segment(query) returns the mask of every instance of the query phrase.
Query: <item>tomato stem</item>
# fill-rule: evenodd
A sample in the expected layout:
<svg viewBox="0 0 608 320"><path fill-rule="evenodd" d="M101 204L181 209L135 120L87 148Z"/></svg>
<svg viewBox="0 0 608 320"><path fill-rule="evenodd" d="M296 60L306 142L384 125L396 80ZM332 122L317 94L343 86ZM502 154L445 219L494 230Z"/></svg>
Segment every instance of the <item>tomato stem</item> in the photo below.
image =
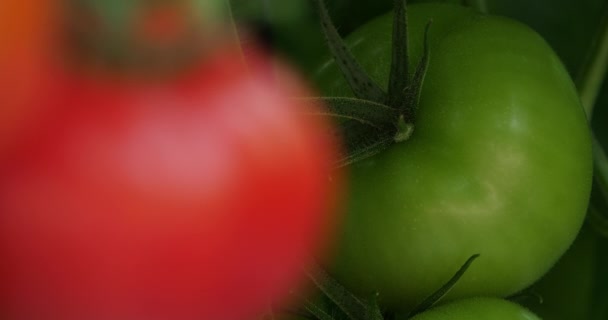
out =
<svg viewBox="0 0 608 320"><path fill-rule="evenodd" d="M428 37L432 20L427 23L424 33L423 55L412 75L409 74L408 34L406 0L394 0L394 16L392 33L392 57L388 93L379 87L368 75L352 54L333 24L325 6L324 0L315 0L324 34L335 61L356 98L334 97L314 98L325 103L327 111L322 114L338 119L345 132L343 136L348 154L337 162L338 167L362 160L383 151L392 144L406 141L413 135L415 119L424 80L428 67L430 54Z"/></svg>
<svg viewBox="0 0 608 320"><path fill-rule="evenodd" d="M593 116L593 110L597 100L608 69L608 4L605 4L602 18L599 24L598 30L584 64L580 70L576 82L581 100L590 121ZM602 202L608 204L608 158L601 145L593 133L593 145L594 175L595 187L599 189L599 196Z"/></svg>
<svg viewBox="0 0 608 320"><path fill-rule="evenodd" d="M594 177L596 184L605 203L608 204L608 157L597 139L593 136L593 146L594 168L595 173Z"/></svg>
<svg viewBox="0 0 608 320"><path fill-rule="evenodd" d="M608 4L605 4L601 21L597 32L584 64L577 77L576 82L580 97L588 117L590 119L592 118L593 110L595 103L597 99L608 68Z"/></svg>
<svg viewBox="0 0 608 320"><path fill-rule="evenodd" d="M599 203L592 201L588 210L587 218L594 230L602 236L599 240L597 259L595 266L594 278L597 284L594 289L592 295L590 319L606 319L608 312L605 301L608 296L605 283L608 283L608 279L604 271L608 265L606 248L608 248L608 218L595 205L608 205L608 159L601 145L593 136L594 178L595 182L594 187L598 189ZM604 4L603 15L593 42L585 61L577 76L576 83L583 106L589 120L593 118L593 110L596 104L608 67L608 4Z"/></svg>
<svg viewBox="0 0 608 320"><path fill-rule="evenodd" d="M603 320L608 318L608 304L606 304L608 297L608 290L606 284L608 281L608 275L605 271L608 266L608 237L603 237L598 240L599 242L597 246L596 253L597 258L596 265L596 271L594 276L595 284L592 294L591 309L590 319L595 320Z"/></svg>
<svg viewBox="0 0 608 320"><path fill-rule="evenodd" d="M399 118L397 125L398 130L397 133L394 138L397 143L405 141L409 139L413 133L414 131L414 124L411 122L406 121L405 117L402 114Z"/></svg>
<svg viewBox="0 0 608 320"><path fill-rule="evenodd" d="M608 239L608 218L604 214L600 212L600 210L595 204L591 203L588 210L587 221L591 227L596 233L604 238Z"/></svg>

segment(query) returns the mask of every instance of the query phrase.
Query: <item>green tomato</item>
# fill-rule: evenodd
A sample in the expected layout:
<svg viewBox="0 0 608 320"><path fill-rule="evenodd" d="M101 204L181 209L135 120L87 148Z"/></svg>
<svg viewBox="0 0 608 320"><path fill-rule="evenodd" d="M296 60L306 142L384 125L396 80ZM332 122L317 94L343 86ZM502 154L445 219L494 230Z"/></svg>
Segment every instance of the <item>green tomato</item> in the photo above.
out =
<svg viewBox="0 0 608 320"><path fill-rule="evenodd" d="M552 46L574 76L577 72L591 43L595 31L598 27L602 12L602 8L606 0L580 0L576 1L568 0L485 0L485 6L489 13L503 15L528 24L547 39L548 43ZM331 15L340 32L349 33L362 24L374 17L389 11L393 7L394 0L326 0ZM408 3L435 2L451 3L456 4L463 2L462 0L409 0Z"/></svg>
<svg viewBox="0 0 608 320"><path fill-rule="evenodd" d="M411 320L471 320L475 319L492 320L540 320L540 318L525 308L516 304L505 300L494 298L471 298L453 302L448 304L437 307L411 318Z"/></svg>
<svg viewBox="0 0 608 320"><path fill-rule="evenodd" d="M350 167L350 189L343 229L337 240L336 257L329 267L332 273L350 289L364 296L378 291L383 305L396 309L412 308L450 279L467 258L474 254L481 255L445 298L451 299L481 295L506 296L526 288L547 272L572 243L584 219L590 192L592 169L589 129L573 83L558 58L542 38L524 25L505 18L486 16L459 6L435 4L421 4L409 6L410 49L412 63L421 58L424 25L433 18L430 34L430 62L421 95L414 133L408 141L396 144L384 152ZM349 36L346 41L361 64L377 82L386 87L390 68L392 15L386 15L370 22ZM353 96L333 61L327 61L317 73L318 83L328 96Z"/></svg>
<svg viewBox="0 0 608 320"><path fill-rule="evenodd" d="M488 12L501 14L526 23L543 36L560 57L572 75L576 76L590 48L597 29L598 29L606 0L537 0L533 1L525 0L486 0Z"/></svg>

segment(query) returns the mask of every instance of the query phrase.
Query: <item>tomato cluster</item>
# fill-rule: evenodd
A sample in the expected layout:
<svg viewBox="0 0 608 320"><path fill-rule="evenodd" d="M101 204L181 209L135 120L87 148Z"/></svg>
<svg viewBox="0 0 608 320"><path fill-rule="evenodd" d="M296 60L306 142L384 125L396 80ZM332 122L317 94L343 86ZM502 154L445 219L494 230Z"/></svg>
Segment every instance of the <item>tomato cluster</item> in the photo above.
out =
<svg viewBox="0 0 608 320"><path fill-rule="evenodd" d="M331 16L341 23L335 31L321 0L308 1L319 9L322 28L288 22L314 11L307 1L232 1L235 15L260 10L271 27L281 26L283 32L268 33L270 50L283 46L295 51L299 66L317 65L306 70L324 97L317 97L297 75L257 46L250 30L235 30L224 0L135 1L76 0L64 1L0 0L0 41L13 44L0 49L0 318L10 320L202 319L245 320L300 297L301 275L307 274L322 293L304 301L295 318L333 320L540 319L527 309L506 299L523 293L533 284L551 301L561 301L549 280L584 269L574 293L585 307L561 313L561 317L589 315L590 287L599 287L587 273L602 260L591 253L602 245L591 221L578 241L574 242L586 217L593 180L592 142L588 122L573 81L557 54L533 29L513 20L482 13L458 4L419 3L401 7L406 1L327 1ZM325 59L319 47L323 29L334 57ZM570 51L559 50L572 75L577 62ZM393 6L397 10L363 23L358 21ZM556 313L551 302L546 308L531 308L541 316ZM349 173L344 195L340 194L343 172ZM331 254L318 253L329 238ZM336 221L337 208L344 208L343 220ZM343 42L338 33L355 29ZM336 147L335 133L343 139L343 148ZM489 5L509 11L496 0ZM339 118L334 128L326 117ZM318 274L313 259L323 262ZM344 172L334 166L348 164Z"/></svg>

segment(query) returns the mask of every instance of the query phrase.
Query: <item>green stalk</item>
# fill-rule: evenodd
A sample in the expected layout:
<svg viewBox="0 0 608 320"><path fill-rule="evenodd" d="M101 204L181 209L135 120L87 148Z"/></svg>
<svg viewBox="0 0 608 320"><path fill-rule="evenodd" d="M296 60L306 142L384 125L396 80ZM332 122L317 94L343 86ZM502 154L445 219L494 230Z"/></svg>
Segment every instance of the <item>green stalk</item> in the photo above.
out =
<svg viewBox="0 0 608 320"><path fill-rule="evenodd" d="M580 98L588 118L591 121L596 103L608 69L608 4L606 4L599 26L588 55L577 77L576 82ZM595 285L592 295L590 320L604 320L608 314L608 306L606 302L608 298L608 278L605 271L608 266L608 258L606 254L608 249L608 240L605 235L598 240L596 270L594 275ZM594 178L604 201L608 203L606 195L606 181L608 181L608 159L594 135L593 139L594 173ZM592 204L589 213L589 222L597 227L603 225L607 217L600 212L595 212Z"/></svg>
<svg viewBox="0 0 608 320"><path fill-rule="evenodd" d="M576 82L580 98L588 118L590 122L593 115L593 110L595 106L608 70L608 3L604 7L603 15L589 52L585 61L579 72ZM607 189L608 173L608 160L602 147L593 135L594 166L595 170L594 177L606 203L608 203Z"/></svg>
<svg viewBox="0 0 608 320"><path fill-rule="evenodd" d="M600 188L601 193L604 198L604 200L608 200L608 158L606 154L598 141L594 136L593 145L594 166L595 174L595 179L597 183L598 188Z"/></svg>
<svg viewBox="0 0 608 320"><path fill-rule="evenodd" d="M604 8L604 12L597 32L595 36L589 53L576 79L576 83L582 103L589 119L592 119L593 110L606 74L608 67L608 3Z"/></svg>

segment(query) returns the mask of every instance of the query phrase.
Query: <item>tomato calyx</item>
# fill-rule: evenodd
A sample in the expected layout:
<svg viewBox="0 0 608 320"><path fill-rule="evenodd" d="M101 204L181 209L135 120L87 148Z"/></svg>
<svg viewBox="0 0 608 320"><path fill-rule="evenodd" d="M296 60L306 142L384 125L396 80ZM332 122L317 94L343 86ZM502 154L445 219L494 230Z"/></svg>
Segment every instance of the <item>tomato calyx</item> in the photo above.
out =
<svg viewBox="0 0 608 320"><path fill-rule="evenodd" d="M407 0L395 1L394 11L392 53L392 59L388 90L381 88L368 74L352 54L337 31L328 13L323 0L315 0L323 31L331 52L345 79L348 83L356 98L330 97L319 98L328 106L326 116L337 118L339 123L349 122L340 120L349 119L357 124L343 126L343 135L348 153L335 165L345 166L377 154L393 144L407 141L414 131L417 106L429 61L428 33L432 22L427 23L424 36L424 54L413 72L409 72L409 61L407 15Z"/></svg>

